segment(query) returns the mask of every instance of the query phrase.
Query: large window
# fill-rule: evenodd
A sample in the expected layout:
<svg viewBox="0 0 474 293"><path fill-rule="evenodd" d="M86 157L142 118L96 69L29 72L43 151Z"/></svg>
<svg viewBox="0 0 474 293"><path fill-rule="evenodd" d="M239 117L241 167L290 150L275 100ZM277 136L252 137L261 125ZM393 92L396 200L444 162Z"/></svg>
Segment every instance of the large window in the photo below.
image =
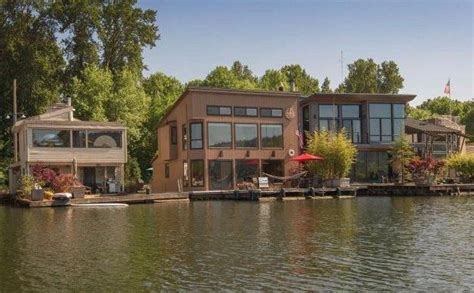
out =
<svg viewBox="0 0 474 293"><path fill-rule="evenodd" d="M284 176L284 173L283 160L262 160L262 172L270 175L279 176ZM270 182L274 182L274 179L269 178Z"/></svg>
<svg viewBox="0 0 474 293"><path fill-rule="evenodd" d="M353 166L353 173L352 178L359 182L364 182L381 183L387 179L390 173L390 168L389 157L386 152L366 152L362 151L358 153L356 162Z"/></svg>
<svg viewBox="0 0 474 293"><path fill-rule="evenodd" d="M208 148L232 148L232 138L231 123L226 123L208 122Z"/></svg>
<svg viewBox="0 0 474 293"><path fill-rule="evenodd" d="M342 123L342 127L344 127L346 131L347 136L351 139L353 143L361 143L361 132L360 109L360 105L341 105Z"/></svg>
<svg viewBox="0 0 474 293"><path fill-rule="evenodd" d="M404 123L405 113L404 104L369 104L370 130L370 142L390 142L396 140L400 135L404 133Z"/></svg>
<svg viewBox="0 0 474 293"><path fill-rule="evenodd" d="M165 178L169 178L170 176L170 165L169 163L165 163L165 173L164 171L165 175Z"/></svg>
<svg viewBox="0 0 474 293"><path fill-rule="evenodd" d="M257 124L235 124L235 147L238 148L257 148Z"/></svg>
<svg viewBox="0 0 474 293"><path fill-rule="evenodd" d="M208 168L209 178L209 188L212 190L228 190L233 188L233 178L232 161L216 160L210 160Z"/></svg>
<svg viewBox="0 0 474 293"><path fill-rule="evenodd" d="M283 117L283 110L280 108L261 108L260 111L260 116L263 117L274 117L279 118Z"/></svg>
<svg viewBox="0 0 474 293"><path fill-rule="evenodd" d="M229 106L207 106L207 113L208 115L221 116L228 116L232 115L232 108Z"/></svg>
<svg viewBox="0 0 474 293"><path fill-rule="evenodd" d="M70 130L60 130L38 129L33 129L33 147L70 147L71 145Z"/></svg>
<svg viewBox="0 0 474 293"><path fill-rule="evenodd" d="M234 115L237 116L244 116L255 117L259 114L257 112L257 108L253 107L234 107Z"/></svg>
<svg viewBox="0 0 474 293"><path fill-rule="evenodd" d="M173 145L177 145L177 127L175 126L171 126L170 128L171 144Z"/></svg>
<svg viewBox="0 0 474 293"><path fill-rule="evenodd" d="M264 148L283 148L283 125L281 124L261 124L261 147Z"/></svg>
<svg viewBox="0 0 474 293"><path fill-rule="evenodd" d="M76 148L86 148L87 144L86 139L86 131L84 130L75 130L72 132L73 136L73 147Z"/></svg>
<svg viewBox="0 0 474 293"><path fill-rule="evenodd" d="M191 142L190 148L193 149L202 149L203 147L203 133L202 122L197 122L193 123L190 123L190 138L191 136L190 144Z"/></svg>
<svg viewBox="0 0 474 293"><path fill-rule="evenodd" d="M253 182L258 176L258 169L259 161L255 159L250 159L246 160L237 160L235 161L236 167L235 165L236 175L236 181L237 183L248 182Z"/></svg>
<svg viewBox="0 0 474 293"><path fill-rule="evenodd" d="M191 186L194 187L204 187L204 161L202 160L191 160Z"/></svg>
<svg viewBox="0 0 474 293"><path fill-rule="evenodd" d="M319 105L319 129L321 130L334 131L338 129L339 127L339 116L338 109L337 105Z"/></svg>
<svg viewBox="0 0 474 293"><path fill-rule="evenodd" d="M122 147L122 132L118 131L88 131L88 148L113 148Z"/></svg>

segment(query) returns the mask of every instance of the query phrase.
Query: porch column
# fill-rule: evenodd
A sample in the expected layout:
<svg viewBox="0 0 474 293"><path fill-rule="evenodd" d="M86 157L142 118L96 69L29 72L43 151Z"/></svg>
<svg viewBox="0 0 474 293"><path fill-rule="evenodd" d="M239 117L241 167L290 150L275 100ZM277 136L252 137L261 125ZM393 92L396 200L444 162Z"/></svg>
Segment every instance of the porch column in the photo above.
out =
<svg viewBox="0 0 474 293"><path fill-rule="evenodd" d="M120 180L121 192L124 193L125 191L125 171L124 164L120 164Z"/></svg>

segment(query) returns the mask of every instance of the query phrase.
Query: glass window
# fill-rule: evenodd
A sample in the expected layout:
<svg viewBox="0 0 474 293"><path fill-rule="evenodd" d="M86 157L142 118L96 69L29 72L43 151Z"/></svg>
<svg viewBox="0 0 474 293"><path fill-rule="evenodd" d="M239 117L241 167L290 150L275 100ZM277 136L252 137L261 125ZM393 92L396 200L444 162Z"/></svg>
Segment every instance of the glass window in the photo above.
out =
<svg viewBox="0 0 474 293"><path fill-rule="evenodd" d="M275 117L280 118L278 117L283 117L283 110L280 108L261 108L260 111L260 115L263 117Z"/></svg>
<svg viewBox="0 0 474 293"><path fill-rule="evenodd" d="M226 123L208 122L208 148L228 148L232 147L232 142L231 123Z"/></svg>
<svg viewBox="0 0 474 293"><path fill-rule="evenodd" d="M370 104L369 107L369 112L370 118L390 118L391 116L391 104Z"/></svg>
<svg viewBox="0 0 474 293"><path fill-rule="evenodd" d="M393 117L396 118L405 118L405 105L403 104L393 104Z"/></svg>
<svg viewBox="0 0 474 293"><path fill-rule="evenodd" d="M187 150L187 129L186 124L183 124L182 127L182 148L183 150Z"/></svg>
<svg viewBox="0 0 474 293"><path fill-rule="evenodd" d="M191 186L196 187L204 187L204 161L202 160L191 160Z"/></svg>
<svg viewBox="0 0 474 293"><path fill-rule="evenodd" d="M261 144L262 148L283 148L283 125L281 124L261 124Z"/></svg>
<svg viewBox="0 0 474 293"><path fill-rule="evenodd" d="M177 145L177 127L175 126L171 126L170 130L171 132L171 144L173 145Z"/></svg>
<svg viewBox="0 0 474 293"><path fill-rule="evenodd" d="M284 176L283 160L262 160L262 173L264 173L276 176ZM270 178L269 177L269 181L272 182L275 180ZM261 175L264 176L264 174Z"/></svg>
<svg viewBox="0 0 474 293"><path fill-rule="evenodd" d="M76 130L72 132L73 136L73 147L76 148L86 148L87 144L86 143L86 131L84 130Z"/></svg>
<svg viewBox="0 0 474 293"><path fill-rule="evenodd" d="M170 167L169 163L165 163L165 178L169 178L170 176Z"/></svg>
<svg viewBox="0 0 474 293"><path fill-rule="evenodd" d="M209 188L212 190L228 190L233 188L233 178L232 161L214 160L210 160L208 168L209 168Z"/></svg>
<svg viewBox="0 0 474 293"><path fill-rule="evenodd" d="M319 117L322 118L330 118L335 117L337 118L339 116L338 113L337 105L319 105Z"/></svg>
<svg viewBox="0 0 474 293"><path fill-rule="evenodd" d="M320 121L319 119L320 130L334 131L339 128L339 120L329 119L321 119Z"/></svg>
<svg viewBox="0 0 474 293"><path fill-rule="evenodd" d="M38 129L33 129L33 147L70 147L71 143L70 142L70 130L60 130Z"/></svg>
<svg viewBox="0 0 474 293"><path fill-rule="evenodd" d="M191 123L190 125L190 129L191 133L190 134L191 140L191 144L190 148L193 149L202 149L203 147L203 133L202 124L201 122L197 122L195 123Z"/></svg>
<svg viewBox="0 0 474 293"><path fill-rule="evenodd" d="M360 109L359 105L342 105L342 110L341 108L343 118L359 118L360 116Z"/></svg>
<svg viewBox="0 0 474 293"><path fill-rule="evenodd" d="M210 115L211 115L230 116L232 113L231 107L227 106L207 106L207 114Z"/></svg>
<svg viewBox="0 0 474 293"><path fill-rule="evenodd" d="M397 140L400 136L401 135L405 132L404 127L405 129L404 120L405 119L394 119L393 122L393 130L394 140Z"/></svg>
<svg viewBox="0 0 474 293"><path fill-rule="evenodd" d="M88 131L88 148L111 148L122 147L122 131Z"/></svg>
<svg viewBox="0 0 474 293"><path fill-rule="evenodd" d="M258 169L259 161L255 159L249 159L247 160L236 160L236 168L235 166L236 172L236 181L237 183L248 182L253 182L258 176Z"/></svg>
<svg viewBox="0 0 474 293"><path fill-rule="evenodd" d="M382 135L386 135L391 136L392 132L392 127L391 120L389 119L381 119L381 131Z"/></svg>
<svg viewBox="0 0 474 293"><path fill-rule="evenodd" d="M257 108L243 107L234 107L234 115L237 116L245 116L256 117L257 115Z"/></svg>
<svg viewBox="0 0 474 293"><path fill-rule="evenodd" d="M235 124L235 147L240 148L257 148L257 124Z"/></svg>

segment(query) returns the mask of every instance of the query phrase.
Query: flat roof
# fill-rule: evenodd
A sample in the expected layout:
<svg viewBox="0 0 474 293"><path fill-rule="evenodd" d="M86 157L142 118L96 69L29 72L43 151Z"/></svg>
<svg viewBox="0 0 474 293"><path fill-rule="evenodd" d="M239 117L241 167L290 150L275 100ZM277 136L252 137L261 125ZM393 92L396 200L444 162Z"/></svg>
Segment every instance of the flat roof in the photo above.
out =
<svg viewBox="0 0 474 293"><path fill-rule="evenodd" d="M13 127L14 130L22 126L47 126L70 127L88 127L105 128L124 129L128 129L119 122L103 122L89 121L75 120L71 121L67 120L30 120L24 119L17 122L21 122Z"/></svg>
<svg viewBox="0 0 474 293"><path fill-rule="evenodd" d="M300 103L305 103L314 101L318 101L318 99L336 98L346 99L350 99L354 101L378 101L389 102L393 100L400 102L408 102L414 99L417 96L413 94L394 94L372 93L316 93L302 99Z"/></svg>
<svg viewBox="0 0 474 293"><path fill-rule="evenodd" d="M202 87L196 87L192 86L185 89L186 90L182 93L165 114L160 121L158 125L161 126L170 114L187 95L191 92L214 93L220 93L242 95L254 95L269 96L287 98L301 98L301 92L275 91L271 91L255 89L228 89L224 88Z"/></svg>

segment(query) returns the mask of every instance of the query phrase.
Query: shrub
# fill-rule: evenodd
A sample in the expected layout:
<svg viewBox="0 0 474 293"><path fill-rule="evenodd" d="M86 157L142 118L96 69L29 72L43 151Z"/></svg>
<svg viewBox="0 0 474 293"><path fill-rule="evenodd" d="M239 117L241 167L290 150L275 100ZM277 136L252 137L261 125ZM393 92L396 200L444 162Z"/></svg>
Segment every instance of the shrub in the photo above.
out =
<svg viewBox="0 0 474 293"><path fill-rule="evenodd" d="M76 179L74 177L72 174L60 174L56 176L55 176L51 183L51 185L52 189L56 192L68 192L72 189L70 188L77 186L81 186L80 182Z"/></svg>
<svg viewBox="0 0 474 293"><path fill-rule="evenodd" d="M43 166L39 164L37 164L32 167L32 172L33 176L38 184L42 187L51 187L51 184L58 174L53 170L49 168Z"/></svg>
<svg viewBox="0 0 474 293"><path fill-rule="evenodd" d="M474 177L474 154L464 153L466 154L455 154L449 157L447 161L447 165L448 167L453 169L457 172L463 177L469 181L473 181Z"/></svg>
<svg viewBox="0 0 474 293"><path fill-rule="evenodd" d="M415 182L420 183L429 184L437 182L441 176L444 172L446 163L444 160L436 160L430 157L425 159L415 159L411 160L408 166L409 169Z"/></svg>
<svg viewBox="0 0 474 293"><path fill-rule="evenodd" d="M391 156L390 162L396 170L400 171L401 177L401 183L404 184L406 176L406 171L407 167L411 160L415 159L415 153L413 148L410 144L406 139L402 137L395 142L392 148L389 152Z"/></svg>
<svg viewBox="0 0 474 293"><path fill-rule="evenodd" d="M28 196L30 196L35 186L35 182L36 184L34 177L29 175L25 175L21 177L21 189L23 197Z"/></svg>
<svg viewBox="0 0 474 293"><path fill-rule="evenodd" d="M357 154L357 149L351 141L346 135L345 131L343 129L336 132L329 132L324 130L320 131L316 131L311 135L309 135L306 151L311 154L323 157L323 160L314 162L307 163L307 167L310 173L318 175L322 179L334 179L346 177L349 173L353 163Z"/></svg>

